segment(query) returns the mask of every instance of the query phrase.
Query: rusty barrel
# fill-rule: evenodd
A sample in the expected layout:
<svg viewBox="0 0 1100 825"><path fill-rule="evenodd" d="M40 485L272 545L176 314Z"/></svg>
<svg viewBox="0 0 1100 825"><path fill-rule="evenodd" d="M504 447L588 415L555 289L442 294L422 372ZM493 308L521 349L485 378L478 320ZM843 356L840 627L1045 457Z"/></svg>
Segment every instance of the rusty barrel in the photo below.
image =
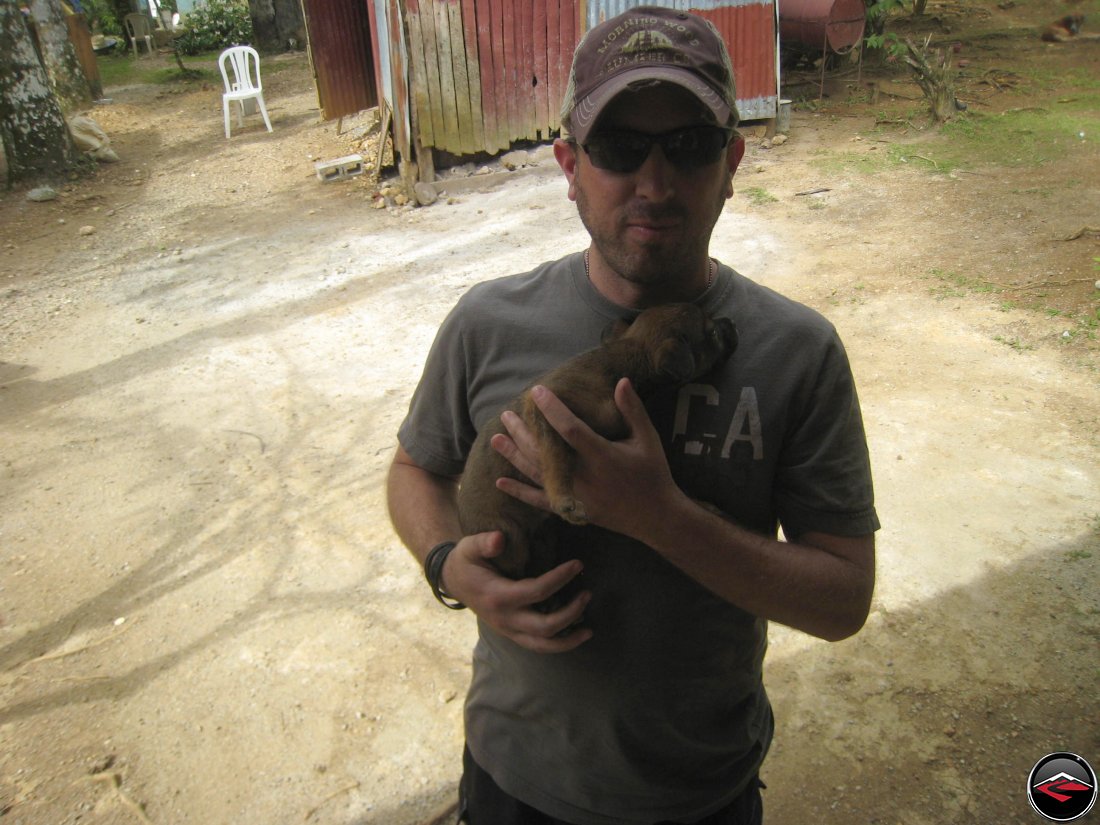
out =
<svg viewBox="0 0 1100 825"><path fill-rule="evenodd" d="M835 52L841 52L858 44L863 36L866 12L863 0L778 0L781 45L799 48L820 53L827 48Z"/></svg>

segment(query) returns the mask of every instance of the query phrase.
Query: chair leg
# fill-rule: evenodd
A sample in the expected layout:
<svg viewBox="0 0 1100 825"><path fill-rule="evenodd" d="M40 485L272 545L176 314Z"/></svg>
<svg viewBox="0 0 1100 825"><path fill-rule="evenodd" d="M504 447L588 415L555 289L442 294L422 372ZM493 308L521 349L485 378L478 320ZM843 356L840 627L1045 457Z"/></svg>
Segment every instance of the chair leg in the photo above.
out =
<svg viewBox="0 0 1100 825"><path fill-rule="evenodd" d="M237 100L237 121L240 128L244 128L245 100Z"/></svg>
<svg viewBox="0 0 1100 825"><path fill-rule="evenodd" d="M225 135L228 140L230 137L230 124L229 101L223 98L223 105L224 121Z"/></svg>
<svg viewBox="0 0 1100 825"><path fill-rule="evenodd" d="M264 101L263 96L259 95L256 99L268 132L272 132L273 130L268 115Z"/></svg>

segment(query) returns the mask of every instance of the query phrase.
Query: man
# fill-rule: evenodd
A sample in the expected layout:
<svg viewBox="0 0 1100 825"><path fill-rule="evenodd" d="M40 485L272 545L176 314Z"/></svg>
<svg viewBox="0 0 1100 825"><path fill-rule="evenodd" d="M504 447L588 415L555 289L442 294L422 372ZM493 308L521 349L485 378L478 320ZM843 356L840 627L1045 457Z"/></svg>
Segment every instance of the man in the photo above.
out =
<svg viewBox="0 0 1100 825"><path fill-rule="evenodd" d="M709 240L742 153L729 57L714 27L698 17L667 9L638 8L594 28L577 47L555 153L592 242L588 249L523 274L480 284L464 296L441 327L402 428L389 480L390 511L397 533L422 563L439 601L476 612L480 629L465 712L467 744L460 796L469 825L630 825L761 822L758 771L774 728L761 674L769 619L834 641L855 633L865 621L873 589L876 518L864 431L848 360L832 326L816 313L763 288L708 257ZM490 562L503 541L498 533L462 536L454 504L463 462L479 428L536 376L597 343L608 322L671 301L690 301L736 322L741 343L729 362L702 381L643 405L626 379L616 387L616 402L630 425L630 437L611 443L594 434L545 389L535 393L540 409L578 452L576 490L592 526L561 528L563 564L536 578L514 581L501 577ZM502 490L545 507L531 436L514 414L504 415L508 433L493 442L534 484L501 481ZM570 583L577 593L548 614L534 606Z"/></svg>

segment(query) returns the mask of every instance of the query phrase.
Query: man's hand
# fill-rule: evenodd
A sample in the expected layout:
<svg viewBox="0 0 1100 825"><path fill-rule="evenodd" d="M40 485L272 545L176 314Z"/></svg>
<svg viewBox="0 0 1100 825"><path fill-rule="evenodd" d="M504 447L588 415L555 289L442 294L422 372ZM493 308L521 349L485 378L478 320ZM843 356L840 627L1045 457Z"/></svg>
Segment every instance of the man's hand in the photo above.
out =
<svg viewBox="0 0 1100 825"><path fill-rule="evenodd" d="M683 495L673 479L658 435L641 400L627 379L621 379L615 388L615 401L628 426L629 434L624 440L610 441L599 435L573 414L556 395L542 387L533 388L533 398L549 423L577 453L573 482L574 497L584 503L588 519L593 524L645 541L647 519L658 517L664 505ZM495 436L491 445L526 476L538 483L541 479L537 443L519 415L508 412L501 417L508 434ZM500 478L498 488L524 502L543 509L550 509L548 499L542 489L511 478Z"/></svg>
<svg viewBox="0 0 1100 825"><path fill-rule="evenodd" d="M467 536L460 541L447 557L442 573L444 589L471 609L497 633L530 650L541 653L557 653L572 650L591 638L592 630L581 627L568 630L582 618L591 596L587 591L580 593L565 606L552 613L542 613L534 607L555 593L580 574L583 565L577 560L568 561L536 578L513 580L502 575L490 561L504 549L504 534L493 532Z"/></svg>

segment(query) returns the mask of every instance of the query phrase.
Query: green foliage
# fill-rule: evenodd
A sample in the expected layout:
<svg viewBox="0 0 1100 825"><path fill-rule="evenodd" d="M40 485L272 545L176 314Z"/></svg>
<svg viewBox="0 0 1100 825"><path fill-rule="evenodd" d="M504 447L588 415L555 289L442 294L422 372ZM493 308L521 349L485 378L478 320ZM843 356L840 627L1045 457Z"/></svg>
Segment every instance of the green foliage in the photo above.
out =
<svg viewBox="0 0 1100 825"><path fill-rule="evenodd" d="M871 50L882 50L889 56L897 60L905 55L905 46L896 35L885 31L888 18L896 13L905 13L911 9L913 15L923 14L927 0L911 0L911 4L903 0L865 0L867 26L864 41L865 47Z"/></svg>
<svg viewBox="0 0 1100 825"><path fill-rule="evenodd" d="M895 59L899 59L905 56L906 50L904 42L894 33L885 33L881 34L870 34L865 37L864 42L868 49L876 49L884 51L887 55Z"/></svg>
<svg viewBox="0 0 1100 825"><path fill-rule="evenodd" d="M89 26L93 32L118 37L122 36L122 26L111 0L82 0L81 4Z"/></svg>
<svg viewBox="0 0 1100 825"><path fill-rule="evenodd" d="M176 41L182 54L193 55L206 51L220 50L230 46L250 43L252 36L252 25L247 3L242 0L206 0L197 5L186 17L184 33Z"/></svg>
<svg viewBox="0 0 1100 825"><path fill-rule="evenodd" d="M867 28L868 35L864 40L870 48L881 48L887 19L891 14L904 8L903 0L865 0ZM871 39L876 37L876 43L872 46Z"/></svg>

